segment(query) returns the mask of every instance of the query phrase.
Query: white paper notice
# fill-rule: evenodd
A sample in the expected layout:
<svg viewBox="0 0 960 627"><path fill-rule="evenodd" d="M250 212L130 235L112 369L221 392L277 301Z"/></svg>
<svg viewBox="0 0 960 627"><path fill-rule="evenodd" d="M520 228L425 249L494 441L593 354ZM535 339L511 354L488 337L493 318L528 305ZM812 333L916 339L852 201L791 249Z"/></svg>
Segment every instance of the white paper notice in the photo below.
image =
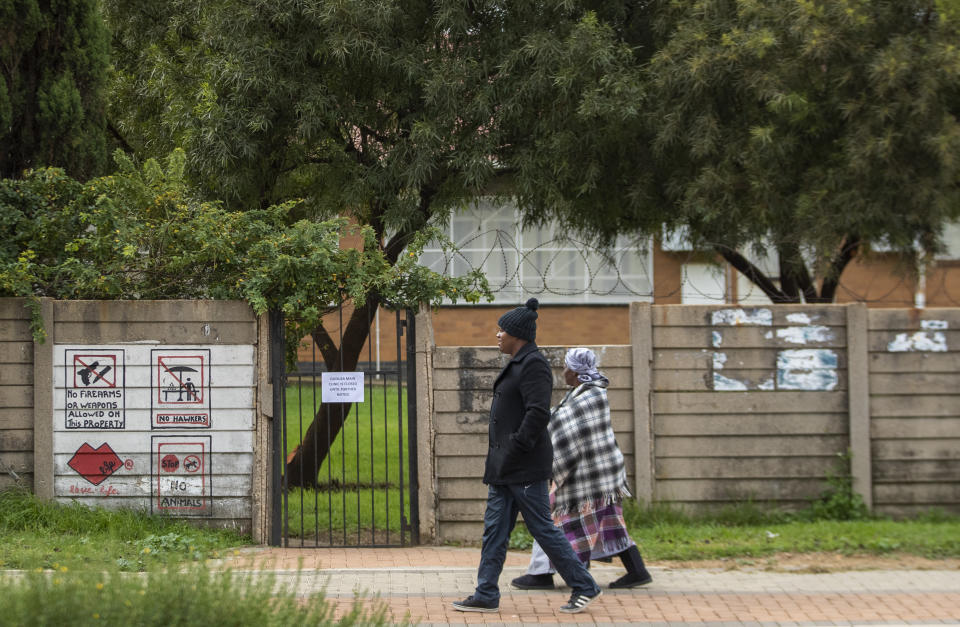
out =
<svg viewBox="0 0 960 627"><path fill-rule="evenodd" d="M364 372L323 372L321 377L322 389L322 394L321 398L323 403L364 403Z"/></svg>

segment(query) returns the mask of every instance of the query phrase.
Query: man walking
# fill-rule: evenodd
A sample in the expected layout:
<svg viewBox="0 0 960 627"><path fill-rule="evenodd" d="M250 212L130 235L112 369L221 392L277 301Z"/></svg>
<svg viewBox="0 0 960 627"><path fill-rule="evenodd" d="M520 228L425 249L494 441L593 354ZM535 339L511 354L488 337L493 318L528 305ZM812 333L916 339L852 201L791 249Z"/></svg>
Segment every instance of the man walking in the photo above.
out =
<svg viewBox="0 0 960 627"><path fill-rule="evenodd" d="M483 482L489 486L476 591L465 600L452 603L454 608L461 611L498 612L500 595L498 583L505 559L510 535L519 513L523 515L526 526L572 591L570 600L558 610L567 613L581 613L602 592L574 552L569 542L552 520L548 494L548 481L552 474L553 452L548 429L552 386L552 374L548 363L535 344L538 301L531 297L524 307L518 307L504 314L498 321L498 349L512 357L495 381L489 424L489 444Z"/></svg>

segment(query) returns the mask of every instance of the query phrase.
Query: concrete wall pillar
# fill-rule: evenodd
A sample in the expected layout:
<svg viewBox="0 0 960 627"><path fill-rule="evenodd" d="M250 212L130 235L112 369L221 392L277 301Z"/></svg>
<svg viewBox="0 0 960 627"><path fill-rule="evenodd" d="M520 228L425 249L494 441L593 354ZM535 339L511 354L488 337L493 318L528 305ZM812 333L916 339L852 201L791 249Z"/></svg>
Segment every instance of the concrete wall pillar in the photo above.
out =
<svg viewBox="0 0 960 627"><path fill-rule="evenodd" d="M254 455L252 485L252 535L254 543L267 544L270 538L271 524L272 493L271 489L274 467L272 440L273 400L270 363L270 335L269 314L258 315L257 325L256 370L256 413L254 433Z"/></svg>
<svg viewBox="0 0 960 627"><path fill-rule="evenodd" d="M630 304L630 333L632 348L633 404L634 418L634 447L635 481L634 496L642 503L650 504L653 499L655 486L653 424L651 397L653 350L652 311L650 303L636 302Z"/></svg>
<svg viewBox="0 0 960 627"><path fill-rule="evenodd" d="M46 336L43 342L34 341L33 411L34 415L34 494L42 500L54 500L53 410L54 406L53 391L53 374L55 331L53 298L40 298L41 315Z"/></svg>
<svg viewBox="0 0 960 627"><path fill-rule="evenodd" d="M847 316L848 397L849 401L849 431L853 488L862 498L867 507L872 508L873 499L870 402L868 344L868 313L866 305L862 303L854 303L846 306Z"/></svg>
<svg viewBox="0 0 960 627"><path fill-rule="evenodd" d="M432 320L432 311L428 305L422 305L415 319L416 331L416 398L417 416L413 417L417 425L417 436L418 458L417 463L419 488L418 493L420 540L422 544L436 544L440 542L437 528L438 482L435 454L435 444L437 428L435 421L433 389L433 361L435 344Z"/></svg>

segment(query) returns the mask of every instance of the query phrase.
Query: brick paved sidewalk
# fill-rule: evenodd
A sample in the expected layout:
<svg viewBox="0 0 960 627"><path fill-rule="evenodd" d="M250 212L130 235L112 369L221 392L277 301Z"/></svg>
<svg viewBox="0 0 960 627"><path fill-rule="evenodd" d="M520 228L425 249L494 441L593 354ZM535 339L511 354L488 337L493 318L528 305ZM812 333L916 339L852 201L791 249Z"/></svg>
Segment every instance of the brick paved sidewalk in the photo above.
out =
<svg viewBox="0 0 960 627"><path fill-rule="evenodd" d="M501 582L502 595L499 613L464 613L453 610L450 604L473 593L479 550L447 547L417 547L400 549L259 549L232 560L230 564L236 571L272 572L283 585L294 586L301 595L323 589L340 616L356 602L371 603L377 594L395 622L408 618L421 624L488 624L745 625L960 624L960 570L857 571L819 574L777 573L743 570L650 568L655 582L641 589L611 591L606 585L623 572L619 565L594 565L590 571L604 588L604 595L584 613L569 616L555 611L566 601L570 591L565 586L553 591L523 591L513 589L508 582L525 571L528 554L510 552Z"/></svg>

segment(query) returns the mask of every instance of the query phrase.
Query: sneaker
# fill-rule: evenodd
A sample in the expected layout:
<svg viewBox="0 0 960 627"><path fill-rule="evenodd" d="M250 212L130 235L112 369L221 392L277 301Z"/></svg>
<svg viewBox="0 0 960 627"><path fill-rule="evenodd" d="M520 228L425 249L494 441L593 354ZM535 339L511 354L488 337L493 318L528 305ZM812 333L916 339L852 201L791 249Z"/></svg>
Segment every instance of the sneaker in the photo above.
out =
<svg viewBox="0 0 960 627"><path fill-rule="evenodd" d="M514 587L523 590L550 590L555 588L554 584L552 574L546 573L544 574L526 574L520 577L514 579L510 582Z"/></svg>
<svg viewBox="0 0 960 627"><path fill-rule="evenodd" d="M462 601L456 601L451 604L455 610L469 612L496 612L500 609L497 601L485 601L477 599L472 595Z"/></svg>
<svg viewBox="0 0 960 627"><path fill-rule="evenodd" d="M565 613L578 613L583 611L596 599L602 595L602 591L598 588L595 593L591 595L575 592L571 596L568 602L559 608L559 611Z"/></svg>
<svg viewBox="0 0 960 627"><path fill-rule="evenodd" d="M641 575L630 573L628 573L609 584L610 589L619 589L636 588L648 584L652 582L652 576L648 573Z"/></svg>

